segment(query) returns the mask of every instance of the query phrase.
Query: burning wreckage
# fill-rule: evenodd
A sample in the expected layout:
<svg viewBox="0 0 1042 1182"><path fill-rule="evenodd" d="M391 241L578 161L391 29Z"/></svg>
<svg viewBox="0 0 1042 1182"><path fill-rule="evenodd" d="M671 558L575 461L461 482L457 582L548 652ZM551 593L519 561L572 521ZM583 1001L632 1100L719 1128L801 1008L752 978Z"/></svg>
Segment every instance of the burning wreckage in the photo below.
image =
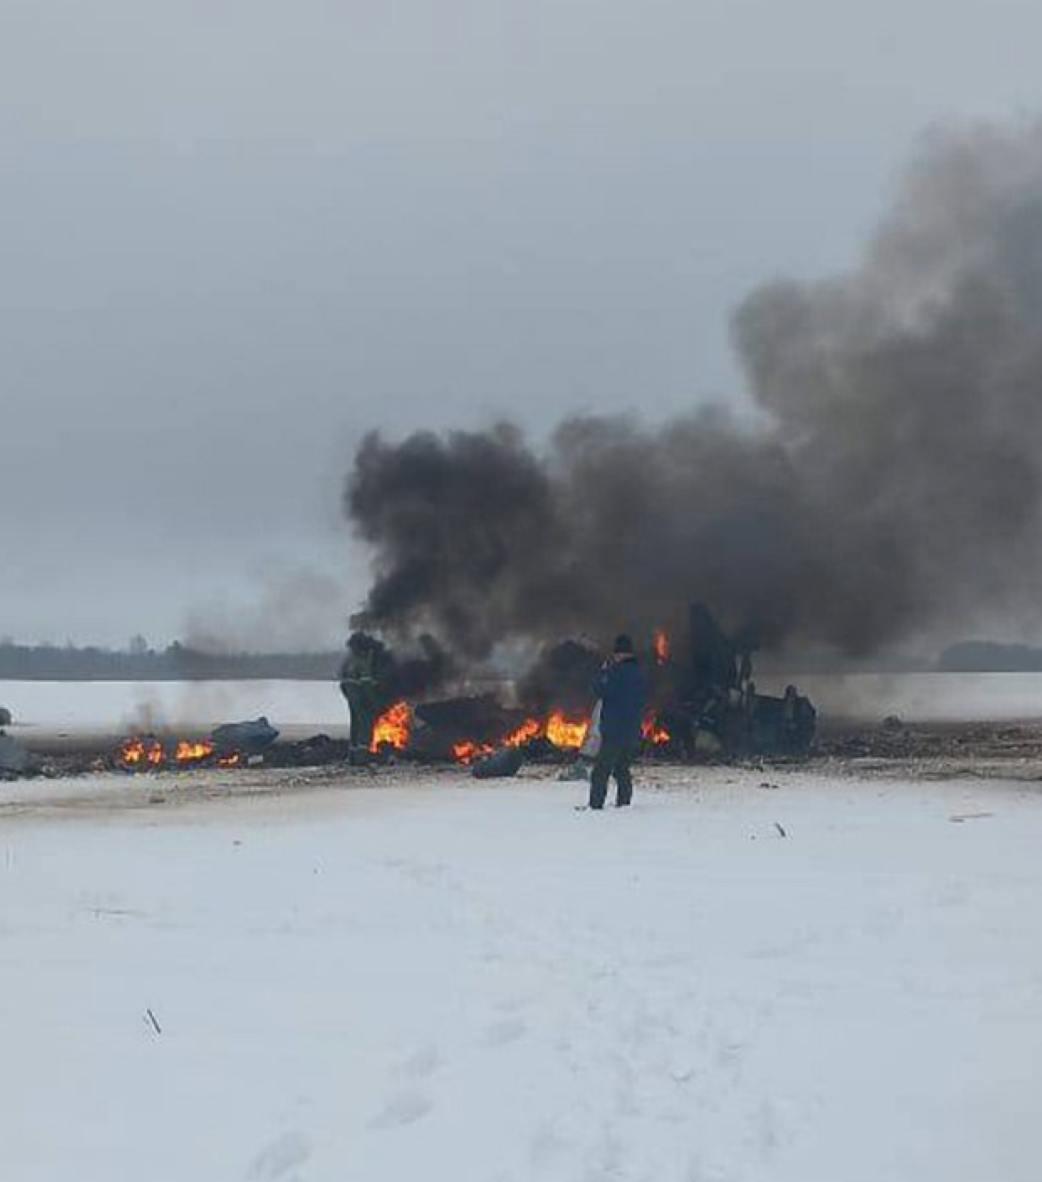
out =
<svg viewBox="0 0 1042 1182"><path fill-rule="evenodd" d="M350 638L339 685L350 709L352 761L366 762L397 754L425 761L452 761L472 767L475 776L512 775L525 760L592 753L596 740L596 710L591 687L601 659L589 645L569 640L544 650L535 666L513 687L518 706L506 707L492 694L425 700L425 688L448 678L447 662L435 645L428 643L422 656L401 661L379 638L357 631ZM757 646L751 635L728 637L705 606L696 603L689 611L687 644L677 653L665 632L655 632L647 657L652 697L642 730L644 751L682 759L802 755L809 751L816 733L816 712L809 700L789 685L781 698L758 693L752 675L752 655Z"/></svg>
<svg viewBox="0 0 1042 1182"><path fill-rule="evenodd" d="M171 771L203 767L238 768L261 762L271 766L309 766L341 762L380 763L394 757L467 766L478 779L514 775L526 761L576 762L597 753L597 711L591 687L602 662L598 651L572 639L545 648L531 669L510 687L515 705L506 705L494 694L433 698L432 689L450 683L455 671L440 647L423 641L419 655L402 658L376 637L359 630L350 637L339 686L350 708L350 744L319 735L302 742L276 745L279 732L264 718L225 724L203 737L140 734L125 739L107 758L73 756L72 762L51 761L69 771L116 769L129 773ZM779 697L758 693L752 677L752 656L756 646L751 636L728 637L705 607L696 604L689 610L687 635L679 649L662 630L654 634L646 655L651 699L641 732L644 753L666 759L701 760L799 756L809 752L816 735L816 711L792 685ZM0 780L54 771L0 729Z"/></svg>
<svg viewBox="0 0 1042 1182"><path fill-rule="evenodd" d="M197 739L180 738L166 741L154 735L135 736L125 740L116 751L114 761L116 767L127 772L206 766L229 768L245 765L271 747L280 733L263 716L257 719L223 724L216 727L208 737Z"/></svg>

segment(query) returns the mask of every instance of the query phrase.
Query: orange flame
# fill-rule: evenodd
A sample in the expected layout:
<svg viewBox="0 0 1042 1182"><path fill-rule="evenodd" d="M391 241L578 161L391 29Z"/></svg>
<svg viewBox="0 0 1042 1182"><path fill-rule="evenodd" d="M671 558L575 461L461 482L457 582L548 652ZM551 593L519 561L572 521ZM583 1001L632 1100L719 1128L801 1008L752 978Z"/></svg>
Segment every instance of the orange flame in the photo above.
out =
<svg viewBox="0 0 1042 1182"><path fill-rule="evenodd" d="M653 635L653 645L656 663L661 665L666 663L670 657L670 642L668 634L662 629L656 629Z"/></svg>
<svg viewBox="0 0 1042 1182"><path fill-rule="evenodd" d="M463 740L452 747L454 760L467 766L476 759L495 753L495 747L486 743L481 743L471 740ZM509 734L502 740L502 745L510 747L520 747L538 737L544 729L537 719L529 718L514 731Z"/></svg>
<svg viewBox="0 0 1042 1182"><path fill-rule="evenodd" d="M183 764L199 762L209 758L214 752L213 742L206 740L194 743L186 740L179 740L174 755L175 762Z"/></svg>
<svg viewBox="0 0 1042 1182"><path fill-rule="evenodd" d="M161 768L169 762L182 767L196 765L215 757L215 746L211 740L192 741L179 739L168 751L158 739L134 737L125 740L119 748L115 758L119 765L128 770L144 770ZM215 762L220 767L234 767L243 765L246 761L241 752L232 752L216 757Z"/></svg>
<svg viewBox="0 0 1042 1182"><path fill-rule="evenodd" d="M529 718L516 730L507 736L503 741L505 746L520 747L538 737L542 732L542 727L537 719Z"/></svg>
<svg viewBox="0 0 1042 1182"><path fill-rule="evenodd" d="M502 740L502 746L521 747L544 734L557 747L563 749L578 749L584 742L590 726L589 719L570 719L560 710L550 715L545 725L535 718L526 719L521 725ZM493 754L496 747L471 740L466 740L454 745L452 750L455 760L466 765L478 758Z"/></svg>
<svg viewBox="0 0 1042 1182"><path fill-rule="evenodd" d="M659 723L654 713L650 713L645 717L642 727L642 740L655 746L661 746L667 744L671 741L671 736L666 728Z"/></svg>
<svg viewBox="0 0 1042 1182"><path fill-rule="evenodd" d="M412 710L406 701L399 701L389 708L384 714L379 717L374 725L370 749L371 753L376 753L383 747L388 746L398 750L405 749L409 743L412 721Z"/></svg>
<svg viewBox="0 0 1042 1182"><path fill-rule="evenodd" d="M456 761L468 766L474 759L494 753L494 748L486 744L479 744L468 739L452 746L453 756Z"/></svg>
<svg viewBox="0 0 1042 1182"><path fill-rule="evenodd" d="M160 767L165 760L165 753L162 745L158 740L133 738L124 741L119 750L117 758L122 765L129 768Z"/></svg>
<svg viewBox="0 0 1042 1182"><path fill-rule="evenodd" d="M546 736L556 747L567 749L577 749L582 746L586 738L590 724L589 719L568 719L562 711L558 710L551 714L547 721L546 728Z"/></svg>

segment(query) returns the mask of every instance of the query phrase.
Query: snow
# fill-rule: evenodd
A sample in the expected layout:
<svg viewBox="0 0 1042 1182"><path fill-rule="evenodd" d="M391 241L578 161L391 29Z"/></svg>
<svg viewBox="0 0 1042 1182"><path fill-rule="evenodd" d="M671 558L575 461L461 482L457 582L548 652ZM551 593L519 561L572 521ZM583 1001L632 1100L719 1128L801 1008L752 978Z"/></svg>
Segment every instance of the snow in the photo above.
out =
<svg viewBox="0 0 1042 1182"><path fill-rule="evenodd" d="M266 715L279 729L294 728L307 732L341 733L346 726L347 708L335 682L297 681L226 681L182 682L56 682L0 681L0 704L11 708L17 725L42 730L127 732L155 727L206 728L225 721ZM793 679L809 694L823 715L877 721L891 713L910 721L1023 719L1042 717L1042 673L945 674L905 674L801 675ZM770 673L757 680L764 692L781 692L791 677Z"/></svg>
<svg viewBox="0 0 1042 1182"><path fill-rule="evenodd" d="M0 787L0 953L5 1004L0 1010L0 1172L16 1182L242 1180L393 1182L406 1179L697 1182L1036 1182L1042 1149L1037 1063L1042 1055L1042 951L1033 916L1042 886L1042 804L1034 786L999 782L893 783L729 770L642 769L632 810L573 811L583 787L539 776L483 787L459 775L350 776L323 786L290 790L273 778L226 800L200 800L206 777L86 780Z"/></svg>
<svg viewBox="0 0 1042 1182"><path fill-rule="evenodd" d="M271 681L215 680L211 681L136 682L124 681L0 681L0 703L11 709L17 725L50 730L113 730L120 733L160 726L207 727L232 720L267 715L276 725L307 726L312 731L346 725L346 705L335 682L287 680Z"/></svg>
<svg viewBox="0 0 1042 1182"><path fill-rule="evenodd" d="M808 674L794 677L766 676L756 680L763 692L782 693L786 682L794 679L824 714L859 720L878 721L888 715L898 715L906 721L927 722L958 721L978 722L1042 717L1042 673L996 673Z"/></svg>

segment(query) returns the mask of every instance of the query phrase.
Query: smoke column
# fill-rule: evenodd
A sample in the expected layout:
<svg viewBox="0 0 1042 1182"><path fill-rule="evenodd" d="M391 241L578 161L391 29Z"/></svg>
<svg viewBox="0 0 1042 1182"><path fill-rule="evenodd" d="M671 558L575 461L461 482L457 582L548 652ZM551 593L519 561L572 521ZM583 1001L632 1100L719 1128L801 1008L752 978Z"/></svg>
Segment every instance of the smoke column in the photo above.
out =
<svg viewBox="0 0 1042 1182"><path fill-rule="evenodd" d="M676 620L689 599L703 599L731 628L752 627L767 645L810 643L862 655L927 627L971 621L978 612L1033 613L1042 559L1042 124L1009 128L982 126L936 131L923 140L890 209L853 272L815 283L773 282L753 291L733 315L732 334L759 414L757 426L742 425L720 409L703 410L656 428L603 416L566 420L539 452L507 425L489 432L419 433L393 444L375 434L363 440L345 490L345 511L374 554L374 581L360 621L396 637L429 631L465 658L481 658L495 642L515 637L545 639L582 631L606 636L624 625L637 630Z"/></svg>

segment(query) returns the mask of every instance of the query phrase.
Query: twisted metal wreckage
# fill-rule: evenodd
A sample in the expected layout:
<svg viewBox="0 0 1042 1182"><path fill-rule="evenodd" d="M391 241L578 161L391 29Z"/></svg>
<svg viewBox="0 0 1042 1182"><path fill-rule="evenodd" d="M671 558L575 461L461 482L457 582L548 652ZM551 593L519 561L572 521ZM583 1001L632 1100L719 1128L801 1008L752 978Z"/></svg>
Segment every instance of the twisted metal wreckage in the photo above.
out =
<svg viewBox="0 0 1042 1182"><path fill-rule="evenodd" d="M519 704L507 707L493 694L432 699L408 691L419 684L417 661L401 660L379 638L360 631L350 637L339 685L350 709L352 758L357 762L377 761L395 753L420 760L451 760L474 767L475 774L513 774L525 760L576 756L588 749L597 727L591 681L600 661L595 649L575 641L566 641L542 653L540 677L526 676L512 687ZM696 603L689 608L686 644L678 653L664 632L656 632L646 654L652 695L643 728L642 745L646 751L678 759L729 759L760 755L799 756L810 750L816 732L816 710L791 684L780 697L759 693L753 680L752 655L757 646L751 634L728 637L705 606Z"/></svg>

